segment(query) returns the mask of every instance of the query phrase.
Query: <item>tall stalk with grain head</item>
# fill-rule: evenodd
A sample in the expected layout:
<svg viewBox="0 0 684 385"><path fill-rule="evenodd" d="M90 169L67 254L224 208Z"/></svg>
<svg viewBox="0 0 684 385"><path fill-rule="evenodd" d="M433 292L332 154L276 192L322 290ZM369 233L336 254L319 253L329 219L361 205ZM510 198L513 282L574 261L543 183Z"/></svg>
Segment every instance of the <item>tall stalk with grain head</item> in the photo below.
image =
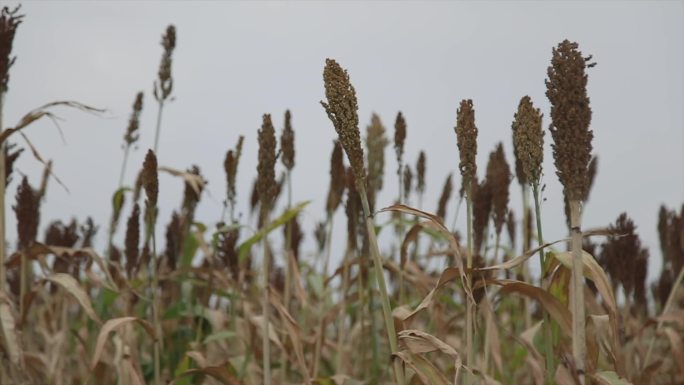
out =
<svg viewBox="0 0 684 385"><path fill-rule="evenodd" d="M275 131L269 114L264 114L261 128L258 132L258 138L259 148L258 152L257 179L256 187L258 192L260 213L260 222L265 226L268 222L268 218L276 192L277 186L275 178L276 148L276 142ZM263 320L262 342L263 348L263 376L265 385L270 385L271 381L269 327L270 312L269 289L269 283L270 257L267 245L267 235L262 238L263 258L262 272L263 278L262 288L263 292L262 302Z"/></svg>
<svg viewBox="0 0 684 385"><path fill-rule="evenodd" d="M0 12L0 131L3 131L3 114L4 104L9 82L9 70L17 58L11 56L14 37L18 26L21 23L23 15L18 14L19 6L12 10L4 6ZM5 233L6 235L5 220L5 203L6 181L6 149L7 145L4 141L0 143L0 291L6 291L6 268L5 266L6 256Z"/></svg>
<svg viewBox="0 0 684 385"><path fill-rule="evenodd" d="M472 203L473 199L473 184L477 183L476 172L477 136L478 130L475 124L475 113L472 100L462 100L457 111L457 123L455 129L460 158L459 169L461 173L467 205L467 241L468 249L466 266L469 270L467 277L468 279L468 286L472 286L472 275L470 272L473 266L473 234L472 227L473 207ZM466 346L467 352L466 359L466 363L469 367L475 363L473 340L473 328L474 304L469 296L466 295ZM470 385L473 381L472 374L466 372L465 379L466 385Z"/></svg>
<svg viewBox="0 0 684 385"><path fill-rule="evenodd" d="M584 280L583 273L581 217L583 200L589 182L588 167L591 157L593 133L589 128L592 114L586 88L588 76L585 71L594 64L587 64L591 56L585 58L579 50L577 43L565 40L552 50L551 66L547 70L548 78L545 82L547 89L546 94L551 104L551 123L549 128L554 141L552 145L554 160L558 177L562 185L565 198L568 202L570 214L572 266L572 345L575 373L581 384L585 384L585 367L586 351L585 328L585 309L583 288Z"/></svg>
<svg viewBox="0 0 684 385"><path fill-rule="evenodd" d="M523 190L525 211L527 211L527 201L526 197L529 185L532 187L534 203L538 244L544 245L542 229L541 216L540 182L542 174L544 133L542 126L542 115L539 109L535 109L530 96L524 96L520 101L512 125L514 150L516 157L516 171ZM552 383L555 367L553 351L552 331L549 324L550 320L548 313L544 312L544 323L543 328L544 340L543 347L546 364L546 384ZM545 268L546 264L543 247L539 251L540 277L540 285L543 286L546 273ZM524 252L530 249L530 245L526 245Z"/></svg>
<svg viewBox="0 0 684 385"><path fill-rule="evenodd" d="M375 275L381 294L381 301L386 330L392 355L398 353L397 339L383 269L383 264L381 259L373 222L373 215L370 209L365 183L366 177L364 166L360 135L358 116L358 105L355 91L348 74L335 60L327 59L323 75L327 102L321 102L337 133L351 165L355 179L355 186L360 196L366 223L370 252L374 262ZM393 360L393 367L396 382L400 385L404 385L404 375L401 365L398 361Z"/></svg>

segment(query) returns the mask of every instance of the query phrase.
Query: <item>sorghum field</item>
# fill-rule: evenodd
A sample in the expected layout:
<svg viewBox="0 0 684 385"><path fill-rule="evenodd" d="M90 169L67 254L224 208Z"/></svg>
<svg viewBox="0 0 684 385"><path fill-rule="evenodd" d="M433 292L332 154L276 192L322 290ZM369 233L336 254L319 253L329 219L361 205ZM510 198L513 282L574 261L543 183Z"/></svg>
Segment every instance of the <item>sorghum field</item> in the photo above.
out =
<svg viewBox="0 0 684 385"><path fill-rule="evenodd" d="M223 209L210 224L194 219L207 183L199 168L174 169L158 164L159 136L165 130L163 117L174 97L174 54L177 30L172 24L161 34L161 58L153 89L135 94L127 126L121 131L122 149L117 189L111 192L111 218L107 221L62 221L40 216L48 184L62 184L51 165L31 143L29 127L38 120L57 120L65 108L101 117L106 111L85 101L54 101L27 112L18 122L2 120L13 68L23 63L12 54L13 42L27 17L19 7L3 6L0 17L0 180L0 306L0 384L322 384L611 384L684 384L684 207L660 207L657 225L660 249L646 250L627 211L601 228L588 228L581 220L594 183L601 175L592 141L592 106L586 89L595 61L577 42L565 40L550 48L545 83L551 109L543 115L529 96L521 95L518 106L511 106L511 130L494 149L478 148L477 104L467 98L454 108L454 172L447 177L435 212L436 197L424 197L427 165L431 162L429 148L419 152L417 160L405 158L408 125L401 111L388 129L375 114L368 125L360 123L353 71L333 58L320 58L321 109L338 138L330 150L328 196L292 197L292 178L298 153L327 143L299 144L292 113L254 116L259 142L249 142L236 135L224 158L225 179L210 182L223 185ZM557 177L563 188L567 238L545 239L541 176ZM159 216L159 174L178 178L184 197L169 219ZM20 156L43 165L43 175L21 175L12 167ZM455 205L468 224L462 229L444 221L448 204ZM253 175L252 196L238 196L237 174ZM304 212L320 221L306 244L300 221ZM130 153L139 149L147 154L134 175L126 175ZM656 282L646 282L649 258L662 258L662 269ZM258 147L257 167L246 167L242 148ZM554 169L542 170L544 146L552 148ZM143 108L156 115L156 127L140 125ZM396 188L393 202L377 199L381 189ZM385 167L386 147L399 166L395 171ZM154 132L154 142L140 143L140 130ZM508 199L513 189L521 189L522 203ZM17 227L17 242L6 240L9 227ZM252 211L241 216L238 203L248 201ZM489 153L487 164L477 164L477 152ZM332 244L333 234L344 234L345 244ZM105 233L105 245L94 242L96 232ZM511 142L514 153L504 153L503 141ZM337 211L345 212L346 221L333 221ZM378 243L380 232L392 241ZM312 208L311 200L325 203Z"/></svg>

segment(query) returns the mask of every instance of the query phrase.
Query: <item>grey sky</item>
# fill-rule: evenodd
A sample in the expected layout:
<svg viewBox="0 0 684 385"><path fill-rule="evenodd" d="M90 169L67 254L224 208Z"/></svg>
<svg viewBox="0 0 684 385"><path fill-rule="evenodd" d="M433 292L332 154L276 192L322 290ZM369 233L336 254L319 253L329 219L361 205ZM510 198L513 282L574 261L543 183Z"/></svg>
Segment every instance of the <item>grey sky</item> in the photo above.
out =
<svg viewBox="0 0 684 385"><path fill-rule="evenodd" d="M256 163L256 134L263 113L271 113L280 132L285 109L292 109L297 148L293 193L296 201L315 199L303 217L308 239L314 223L322 218L323 200L327 191L329 154L335 133L318 101L323 98L322 71L325 57L335 58L348 70L359 98L363 134L373 112L379 113L391 137L396 112L402 110L408 122L408 135L405 158L413 167L419 150L427 150L428 184L424 208L434 210L446 174L457 171L458 155L453 128L460 99L473 98L479 135L478 166L482 177L488 155L498 141L503 141L509 163L513 163L510 125L520 97L528 93L545 114L544 126L549 124L544 82L552 48L565 38L578 42L584 54L593 54L598 65L589 71L589 94L593 111L594 149L599 155L599 173L583 218L585 227L605 226L627 210L652 255L650 278L660 271L660 258L655 225L659 204L677 207L684 201L684 5L683 1L525 2L75 2L28 2L22 7L26 17L17 34L13 50L18 59L12 69L4 117L5 127L13 124L27 111L51 100L76 100L109 110L106 119L60 110L67 145L49 122L39 122L25 131L43 156L55 161L54 171L72 191L68 194L53 181L42 209L42 226L54 219L93 216L100 225L102 240L110 213L110 198L117 184L122 155L121 142L136 91L146 92L139 149L132 154L126 176L130 185L148 147L152 146L157 108L151 93L161 54L160 38L168 23L177 25L178 41L173 63L175 101L165 108L158 163L182 170L197 163L208 180L211 197L205 197L198 210L198 220L213 224L219 218L225 186L222 164L227 149L233 147L240 133L246 136L244 157L238 172L241 209L245 211ZM543 216L546 239L562 238L565 231L560 185L555 177L548 133L546 139ZM162 224L181 200L181 181L164 174L161 179ZM385 190L378 199L379 207L391 204L396 194L396 164L391 146L387 150ZM16 165L36 186L43 170L27 152ZM517 214L521 213L519 186L514 181L510 203ZM18 176L8 190L7 208L12 207ZM9 215L8 238L15 239L14 217ZM451 223L457 205L451 201L447 223Z"/></svg>

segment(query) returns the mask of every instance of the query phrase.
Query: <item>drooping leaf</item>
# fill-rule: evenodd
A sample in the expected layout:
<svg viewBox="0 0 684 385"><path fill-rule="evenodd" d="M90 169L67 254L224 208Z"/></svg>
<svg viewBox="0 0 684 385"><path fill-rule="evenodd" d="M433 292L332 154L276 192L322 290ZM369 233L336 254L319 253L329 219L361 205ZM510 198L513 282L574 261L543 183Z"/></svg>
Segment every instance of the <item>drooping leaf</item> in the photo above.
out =
<svg viewBox="0 0 684 385"><path fill-rule="evenodd" d="M93 309L89 296L79 284L71 275L62 273L55 273L43 279L45 281L49 281L57 284L62 287L74 297L79 303L88 316L100 325L102 322Z"/></svg>

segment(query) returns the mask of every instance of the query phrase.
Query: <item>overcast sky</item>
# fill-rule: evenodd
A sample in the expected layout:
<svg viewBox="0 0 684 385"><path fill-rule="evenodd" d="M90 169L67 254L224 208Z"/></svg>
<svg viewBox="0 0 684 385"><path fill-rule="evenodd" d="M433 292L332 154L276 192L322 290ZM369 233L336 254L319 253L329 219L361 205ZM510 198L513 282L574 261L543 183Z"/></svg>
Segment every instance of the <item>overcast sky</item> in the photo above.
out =
<svg viewBox="0 0 684 385"><path fill-rule="evenodd" d="M165 108L158 163L183 170L195 163L209 181L208 192L198 209L198 220L211 224L219 219L226 188L222 165L226 152L242 134L247 139L238 174L240 209L245 212L256 165L256 133L263 113L271 113L280 132L285 109L291 109L296 137L296 166L293 173L295 201L313 200L303 217L309 243L314 223L323 219L324 196L327 192L329 156L335 133L318 101L324 98L322 73L325 57L335 58L349 72L358 96L363 134L373 111L379 114L392 138L395 115L400 109L407 119L408 132L405 159L414 167L419 150L427 151L427 189L424 208L434 212L446 174L457 171L458 153L453 129L460 99L473 98L478 129L478 168L482 177L489 153L498 141L503 141L508 161L512 164L511 122L521 96L529 95L545 115L544 126L548 126L549 107L544 82L552 48L565 38L577 41L583 54L592 54L598 65L589 71L588 91L593 111L594 148L599 157L599 171L583 218L584 228L608 225L624 210L634 219L645 244L651 249L650 278L659 274L660 258L656 228L658 206L680 207L684 199L684 5L683 1L417 2L49 2L26 2L21 9L26 16L17 33L13 52L18 58L11 72L3 125L12 126L26 111L53 100L75 100L108 110L104 118L59 109L66 144L48 121L35 124L25 131L43 157L54 161L54 171L69 188L69 193L52 181L42 211L41 228L53 220L92 217L101 224L100 241L104 240L111 209L111 195L116 188L123 154L122 139L136 91L145 91L139 148L131 154L126 181L131 185L147 149L152 146L157 108L151 91L161 56L160 38L168 23L177 26L177 48L173 56L174 101ZM546 133L543 217L546 240L558 239L565 234L561 187L555 175L550 145L552 136ZM180 205L182 186L178 178L162 175L160 223L166 224L172 209ZM390 205L397 196L394 151L388 146L385 187L377 205ZM32 185L39 185L42 167L26 152L17 163L17 171L28 175ZM519 185L512 183L511 206L518 215L521 211ZM13 212L8 210L8 236L13 245L16 235ZM6 204L11 211L19 178L15 176ZM456 210L456 200L451 200L447 223L451 223ZM338 232L335 251L342 248L342 232ZM18 135L11 141L26 145Z"/></svg>

